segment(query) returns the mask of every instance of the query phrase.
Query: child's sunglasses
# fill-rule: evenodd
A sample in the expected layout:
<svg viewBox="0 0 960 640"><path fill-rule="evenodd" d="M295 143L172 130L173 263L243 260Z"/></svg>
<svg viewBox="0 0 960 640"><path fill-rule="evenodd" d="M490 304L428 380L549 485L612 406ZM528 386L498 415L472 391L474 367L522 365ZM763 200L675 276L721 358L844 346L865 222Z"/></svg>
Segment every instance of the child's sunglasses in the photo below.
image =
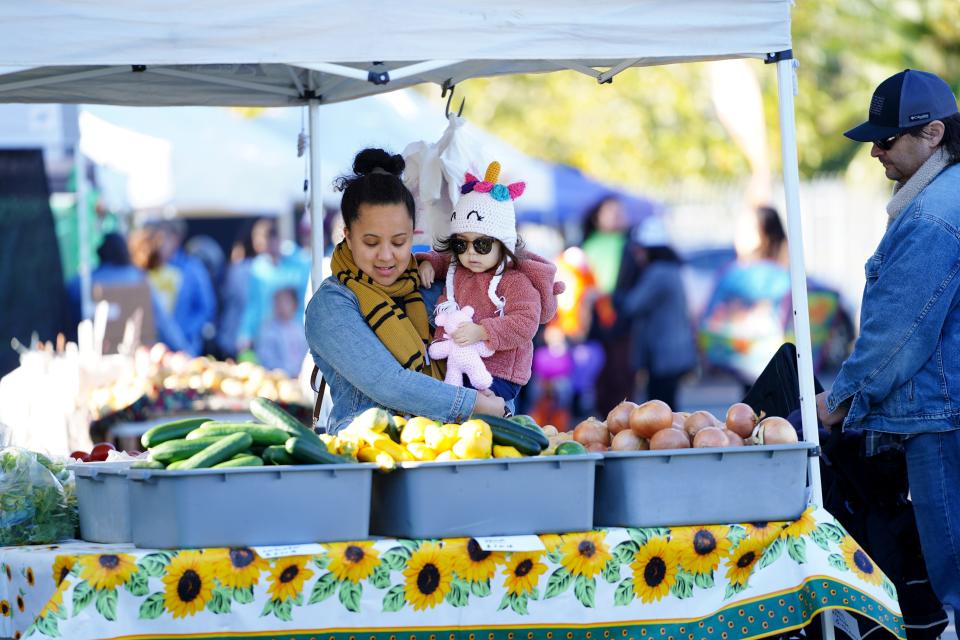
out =
<svg viewBox="0 0 960 640"><path fill-rule="evenodd" d="M475 252L480 255L486 255L491 252L495 239L490 237L481 237L473 240L472 243ZM468 246L468 241L460 238L455 238L450 241L450 246L454 254L459 255L466 253Z"/></svg>

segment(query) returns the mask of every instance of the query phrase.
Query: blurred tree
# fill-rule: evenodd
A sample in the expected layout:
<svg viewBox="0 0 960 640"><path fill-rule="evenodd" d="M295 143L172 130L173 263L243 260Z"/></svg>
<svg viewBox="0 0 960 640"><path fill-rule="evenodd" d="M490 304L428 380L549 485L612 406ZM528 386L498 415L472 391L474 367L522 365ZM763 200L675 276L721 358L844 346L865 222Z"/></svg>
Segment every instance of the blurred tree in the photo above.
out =
<svg viewBox="0 0 960 640"><path fill-rule="evenodd" d="M468 95L466 116L530 154L571 165L615 183L635 186L745 178L751 170L745 156L733 143L715 114L706 64L631 69L616 77L611 85L598 86L595 80L576 72L477 79L460 83L457 95ZM960 0L807 0L796 4L793 11L794 52L800 63L796 112L801 173L806 176L843 170L862 148L842 138L843 131L864 119L872 90L884 78L909 66L940 74L957 90L960 86ZM751 63L764 90L766 124L774 171L779 167L779 141L775 68L758 61Z"/></svg>

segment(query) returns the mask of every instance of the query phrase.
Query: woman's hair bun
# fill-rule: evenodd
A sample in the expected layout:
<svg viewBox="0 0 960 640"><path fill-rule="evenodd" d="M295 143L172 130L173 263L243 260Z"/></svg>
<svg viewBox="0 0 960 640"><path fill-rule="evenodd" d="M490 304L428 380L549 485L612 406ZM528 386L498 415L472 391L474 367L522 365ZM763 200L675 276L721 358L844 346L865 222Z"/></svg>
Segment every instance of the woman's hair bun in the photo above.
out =
<svg viewBox="0 0 960 640"><path fill-rule="evenodd" d="M391 155L382 149L378 148L368 148L359 152L354 159L353 168L354 174L358 176L368 175L378 169L399 177L402 173L405 167L405 162L402 156L398 154Z"/></svg>

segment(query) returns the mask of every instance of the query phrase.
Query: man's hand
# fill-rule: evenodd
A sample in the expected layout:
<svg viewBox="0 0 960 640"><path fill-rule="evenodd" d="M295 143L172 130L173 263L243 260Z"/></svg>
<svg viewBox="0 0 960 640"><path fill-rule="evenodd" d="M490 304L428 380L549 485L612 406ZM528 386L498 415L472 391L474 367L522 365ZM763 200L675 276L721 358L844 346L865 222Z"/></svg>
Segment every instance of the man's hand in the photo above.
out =
<svg viewBox="0 0 960 640"><path fill-rule="evenodd" d="M817 412L819 420L827 427L831 427L842 424L849 410L849 404L843 404L834 411L830 412L827 407L827 398L830 392L824 391L816 396Z"/></svg>
<svg viewBox="0 0 960 640"><path fill-rule="evenodd" d="M458 346L466 346L487 340L488 336L486 331L481 325L471 322L463 324L454 331L451 337Z"/></svg>
<svg viewBox="0 0 960 640"><path fill-rule="evenodd" d="M435 272L432 264L428 261L424 260L418 264L418 269L420 276L422 287L429 288L433 284L435 276Z"/></svg>

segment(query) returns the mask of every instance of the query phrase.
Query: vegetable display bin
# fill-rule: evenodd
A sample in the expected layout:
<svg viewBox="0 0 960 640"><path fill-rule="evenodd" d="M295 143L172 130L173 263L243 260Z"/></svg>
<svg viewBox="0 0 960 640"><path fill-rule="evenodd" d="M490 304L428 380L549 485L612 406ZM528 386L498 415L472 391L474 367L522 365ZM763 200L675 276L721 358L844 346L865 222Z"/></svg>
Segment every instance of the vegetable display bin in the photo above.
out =
<svg viewBox="0 0 960 640"><path fill-rule="evenodd" d="M167 471L163 470L133 469L129 470L133 544L142 548L181 548L274 545L365 539L369 536L370 500L373 464L331 464L323 465L248 467Z"/></svg>
<svg viewBox="0 0 960 640"><path fill-rule="evenodd" d="M131 541L130 492L126 474L132 462L90 462L68 465L69 469L74 472L81 539L97 543L122 543Z"/></svg>
<svg viewBox="0 0 960 640"><path fill-rule="evenodd" d="M793 520L800 516L807 504L807 457L815 455L816 445L804 442L795 444L631 452L607 452L598 466L594 520L597 527L643 527Z"/></svg>
<svg viewBox="0 0 960 640"><path fill-rule="evenodd" d="M402 462L394 472L374 476L372 532L379 535L412 539L509 535L590 530L593 526L593 512L595 469L600 454L433 462Z"/></svg>

